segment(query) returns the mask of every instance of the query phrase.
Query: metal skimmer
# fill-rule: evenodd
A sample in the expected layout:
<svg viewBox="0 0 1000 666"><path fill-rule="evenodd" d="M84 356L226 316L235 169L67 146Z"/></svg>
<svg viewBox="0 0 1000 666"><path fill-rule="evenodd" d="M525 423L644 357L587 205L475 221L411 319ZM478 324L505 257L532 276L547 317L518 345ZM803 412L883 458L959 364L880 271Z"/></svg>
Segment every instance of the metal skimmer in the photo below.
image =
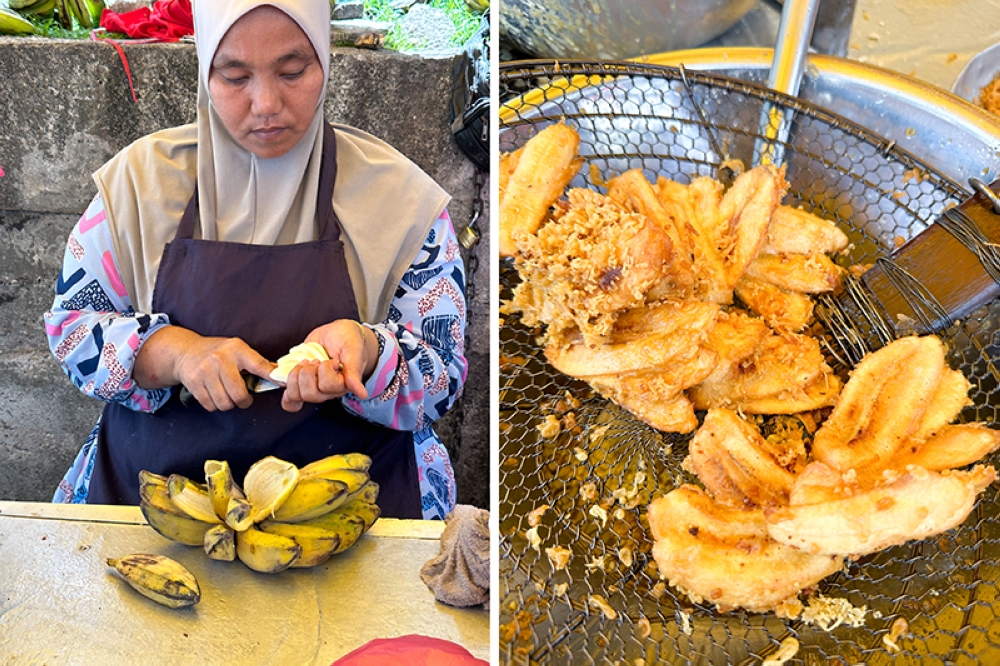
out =
<svg viewBox="0 0 1000 666"><path fill-rule="evenodd" d="M759 664L789 635L802 643L794 664L1000 664L1000 504L995 486L986 490L966 523L941 537L896 547L858 560L820 584L817 593L866 607L864 626L826 630L766 614L718 613L709 605L695 604L659 581L652 564L644 511L650 499L694 478L682 469L688 438L658 433L593 392L585 383L563 376L547 364L536 340L541 331L527 329L514 314L500 314L500 651L503 663L602 664ZM547 124L564 120L580 131L585 165L570 187L601 188L593 181L639 167L652 179L661 174L684 183L696 176L727 177L723 162L734 157L751 165L765 104L786 108L793 120L782 145L790 189L784 203L802 206L848 230L853 245L841 265L871 264L936 220L946 209L970 196L958 185L891 143L841 118L799 100L730 78L642 64L534 61L502 64L499 83L501 100L500 151L513 151ZM960 417L1000 425L997 362L1000 358L999 303L995 301L940 333L950 348L949 363L971 379L973 404ZM831 364L844 375L880 334L879 318L862 304L863 318L847 321L830 302L822 319ZM908 621L910 634L899 641L902 653L891 654L881 640L898 616ZM544 549L555 546L569 548L573 557L566 569L553 569ZM506 301L518 278L513 264L501 265L500 302ZM558 436L544 438L537 427L556 418L560 423ZM532 520L537 520L538 549L527 539ZM608 611L590 603L595 595L606 601ZM607 522L592 508L606 508Z"/></svg>

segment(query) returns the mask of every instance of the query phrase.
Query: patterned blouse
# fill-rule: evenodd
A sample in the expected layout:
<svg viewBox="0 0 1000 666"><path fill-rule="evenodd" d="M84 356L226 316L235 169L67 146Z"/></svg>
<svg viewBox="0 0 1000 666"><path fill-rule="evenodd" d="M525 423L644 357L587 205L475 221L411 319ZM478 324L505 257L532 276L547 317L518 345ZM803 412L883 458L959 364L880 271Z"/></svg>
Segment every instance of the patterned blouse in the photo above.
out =
<svg viewBox="0 0 1000 666"><path fill-rule="evenodd" d="M363 400L349 393L341 398L346 409L367 420L398 430L413 430L424 519L443 519L456 503L455 478L448 454L431 423L444 414L460 394L468 371L463 349L466 318L464 269L450 218L445 210L433 226L418 256L404 275L383 323L367 326L377 334L380 353L376 367L366 385L370 397ZM70 234L53 305L43 317L51 351L71 381L86 395L144 412L154 412L168 400L173 389L143 390L131 380L136 354L149 336L170 323L167 313L135 313L119 274L103 202L98 194ZM100 418L53 496L53 502L85 503L94 466Z"/></svg>

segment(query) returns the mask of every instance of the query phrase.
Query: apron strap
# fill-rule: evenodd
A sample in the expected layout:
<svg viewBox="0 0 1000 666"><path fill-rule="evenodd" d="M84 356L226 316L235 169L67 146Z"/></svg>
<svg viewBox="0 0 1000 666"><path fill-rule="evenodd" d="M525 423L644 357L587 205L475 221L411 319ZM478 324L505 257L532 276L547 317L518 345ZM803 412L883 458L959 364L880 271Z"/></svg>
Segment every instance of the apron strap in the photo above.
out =
<svg viewBox="0 0 1000 666"><path fill-rule="evenodd" d="M323 148L319 179L319 187L317 197L318 240L340 240L340 225L332 205L333 195L337 172L336 140L333 128L327 121L323 122ZM192 239L195 223L198 219L199 208L198 203L198 190L197 184L189 201L176 231L175 239Z"/></svg>

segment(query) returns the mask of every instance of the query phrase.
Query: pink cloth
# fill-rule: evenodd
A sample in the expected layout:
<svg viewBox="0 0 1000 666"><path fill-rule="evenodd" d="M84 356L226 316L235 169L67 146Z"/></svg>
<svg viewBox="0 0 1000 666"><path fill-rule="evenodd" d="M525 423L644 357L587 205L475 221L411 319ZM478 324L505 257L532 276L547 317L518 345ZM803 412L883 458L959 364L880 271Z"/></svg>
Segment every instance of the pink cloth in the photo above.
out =
<svg viewBox="0 0 1000 666"><path fill-rule="evenodd" d="M145 7L119 14L104 8L99 24L109 32L122 33L137 39L155 39L161 41L176 41L185 36L192 35L194 31L191 4L190 0L156 0L150 8Z"/></svg>
<svg viewBox="0 0 1000 666"><path fill-rule="evenodd" d="M475 657L465 648L455 643L441 639L418 635L408 635L400 637L383 639L375 639L337 660L330 666L488 666L488 662Z"/></svg>

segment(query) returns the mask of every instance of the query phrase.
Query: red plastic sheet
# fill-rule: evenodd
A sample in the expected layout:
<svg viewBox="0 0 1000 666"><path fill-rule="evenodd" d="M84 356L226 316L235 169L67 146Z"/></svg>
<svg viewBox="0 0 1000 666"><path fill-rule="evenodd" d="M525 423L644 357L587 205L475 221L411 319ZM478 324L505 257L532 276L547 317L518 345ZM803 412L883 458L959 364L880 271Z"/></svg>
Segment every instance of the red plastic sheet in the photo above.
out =
<svg viewBox="0 0 1000 666"><path fill-rule="evenodd" d="M100 25L109 32L123 33L134 39L154 39L160 41L176 41L185 36L192 35L194 31L191 4L190 0L156 0L151 7L145 7L119 14L106 9L102 13Z"/></svg>
<svg viewBox="0 0 1000 666"><path fill-rule="evenodd" d="M330 666L488 666L488 662L476 658L465 648L455 643L441 639L417 635L408 635L395 638L375 639L337 660Z"/></svg>

